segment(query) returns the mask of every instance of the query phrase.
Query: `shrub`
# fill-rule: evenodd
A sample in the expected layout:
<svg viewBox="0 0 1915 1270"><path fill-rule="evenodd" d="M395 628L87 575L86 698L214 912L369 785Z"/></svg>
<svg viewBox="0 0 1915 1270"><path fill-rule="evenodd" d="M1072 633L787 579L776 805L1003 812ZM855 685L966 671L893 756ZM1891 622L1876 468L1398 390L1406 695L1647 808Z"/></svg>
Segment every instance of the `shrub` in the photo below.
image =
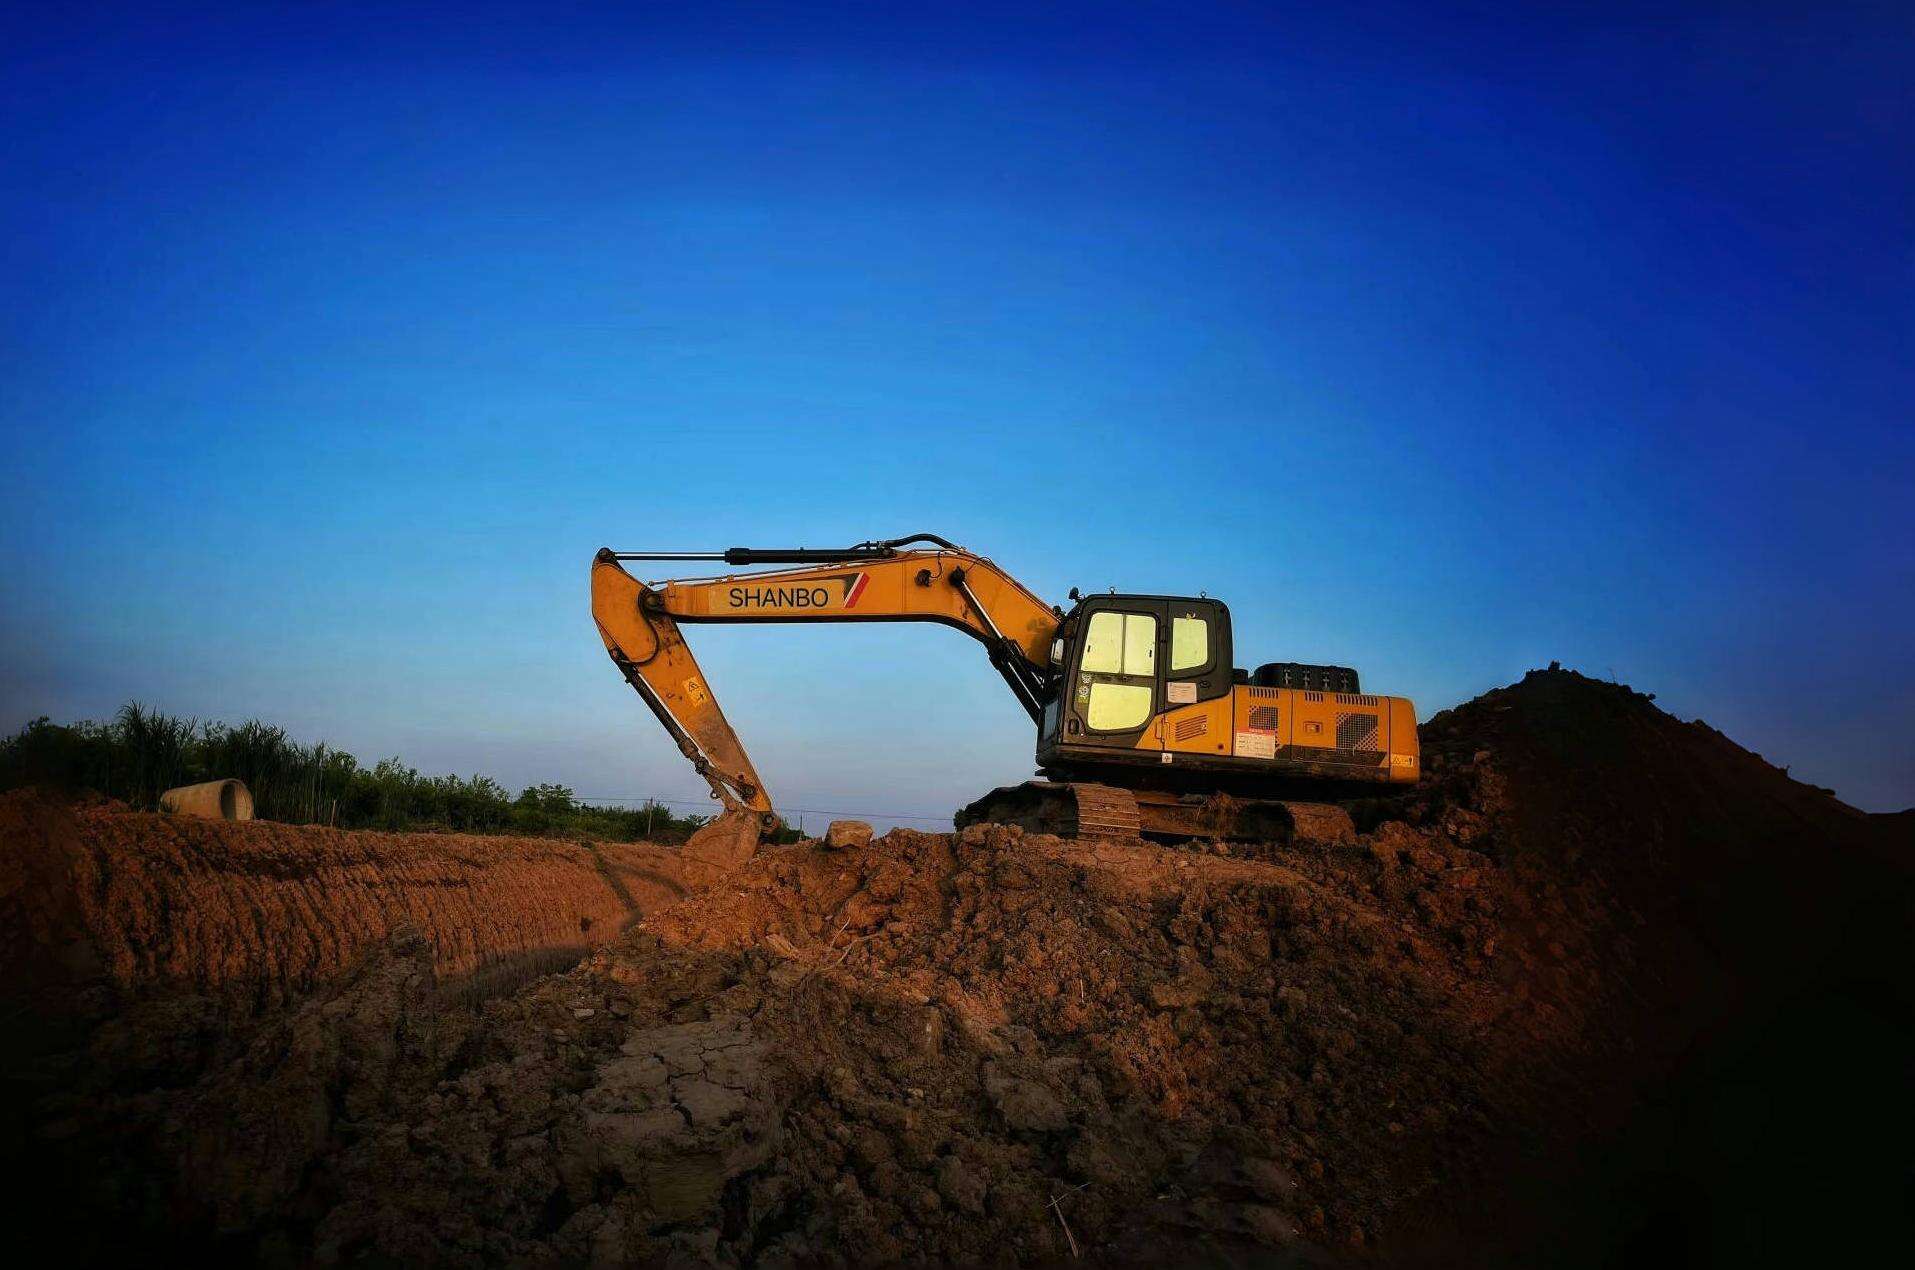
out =
<svg viewBox="0 0 1915 1270"><path fill-rule="evenodd" d="M254 719L236 727L169 716L136 702L127 704L111 722L56 725L42 716L0 743L0 790L35 785L71 793L92 791L152 810L165 789L211 779L238 778L253 792L257 816L280 821L399 831L440 830L473 833L504 833L600 840L682 842L710 817L678 813L655 801L628 808L581 804L571 788L557 783L532 785L514 797L489 776L426 776L393 756L364 769L354 756L321 743L307 746L292 740L283 729ZM781 823L774 839L787 842L796 835Z"/></svg>

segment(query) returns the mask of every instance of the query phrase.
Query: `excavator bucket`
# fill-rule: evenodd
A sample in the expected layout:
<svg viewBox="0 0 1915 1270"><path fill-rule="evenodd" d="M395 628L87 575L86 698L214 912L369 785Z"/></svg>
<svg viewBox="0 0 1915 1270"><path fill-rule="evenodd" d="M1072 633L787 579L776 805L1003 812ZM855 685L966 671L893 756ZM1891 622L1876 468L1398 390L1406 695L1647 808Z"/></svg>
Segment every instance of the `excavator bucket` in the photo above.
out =
<svg viewBox="0 0 1915 1270"><path fill-rule="evenodd" d="M694 833L681 850L681 858L711 866L721 872L729 872L741 866L756 854L764 829L763 814L748 810L734 810L721 813Z"/></svg>

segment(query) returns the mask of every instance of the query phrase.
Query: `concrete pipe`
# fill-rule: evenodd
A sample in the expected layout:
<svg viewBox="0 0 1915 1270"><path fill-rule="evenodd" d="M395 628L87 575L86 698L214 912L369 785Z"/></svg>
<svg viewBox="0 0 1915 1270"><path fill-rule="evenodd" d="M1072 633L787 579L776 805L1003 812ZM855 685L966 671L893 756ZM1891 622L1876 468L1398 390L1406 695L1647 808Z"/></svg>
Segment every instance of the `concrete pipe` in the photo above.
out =
<svg viewBox="0 0 1915 1270"><path fill-rule="evenodd" d="M253 797L244 783L234 778L207 782L171 789L162 794L159 805L162 812L225 820L251 820L254 815Z"/></svg>

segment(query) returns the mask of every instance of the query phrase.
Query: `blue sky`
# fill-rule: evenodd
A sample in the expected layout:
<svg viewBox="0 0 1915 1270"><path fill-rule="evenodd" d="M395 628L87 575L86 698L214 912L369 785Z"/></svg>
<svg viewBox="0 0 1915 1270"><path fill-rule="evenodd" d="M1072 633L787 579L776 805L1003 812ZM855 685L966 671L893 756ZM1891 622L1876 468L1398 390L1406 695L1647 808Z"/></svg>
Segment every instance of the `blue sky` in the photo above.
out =
<svg viewBox="0 0 1915 1270"><path fill-rule="evenodd" d="M841 543L928 529L985 552L1052 599L1072 587L1214 594L1233 605L1240 660L1336 660L1431 713L1552 660L1628 682L1869 809L1915 804L1915 288L1915 20L1896 6L1364 9L1172 5L607 9L465 5L446 15L369 6L119 13L14 5L0 21L0 596L0 722L106 716L129 697L202 718L260 716L375 758L602 793L701 798L701 786L604 658L586 609L593 550ZM698 629L694 645L778 801L792 807L937 815L1030 769L1031 727L973 644L938 627Z"/></svg>

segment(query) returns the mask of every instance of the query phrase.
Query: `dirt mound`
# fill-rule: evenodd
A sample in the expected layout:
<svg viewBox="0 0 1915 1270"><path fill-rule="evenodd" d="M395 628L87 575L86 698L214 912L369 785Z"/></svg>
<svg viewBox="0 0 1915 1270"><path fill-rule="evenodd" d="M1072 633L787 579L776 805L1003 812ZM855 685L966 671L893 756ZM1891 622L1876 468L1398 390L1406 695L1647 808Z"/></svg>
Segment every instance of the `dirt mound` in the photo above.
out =
<svg viewBox="0 0 1915 1270"><path fill-rule="evenodd" d="M1375 963L1362 949L1378 932L1352 927L1303 880L1278 868L1113 844L1069 843L983 828L958 839L896 831L851 859L805 847L773 853L697 904L680 907L520 1002L524 1017L498 1035L511 1052L433 1119L420 1149L431 1155L456 1141L497 1143L512 1119L480 1091L495 1084L555 1092L584 1081L576 1109L554 1099L549 1139L512 1162L525 1199L505 1255L640 1259L675 1250L744 1259L836 1253L856 1263L912 1258L1067 1257L1072 1240L1102 1250L1202 1238L1224 1247L1298 1241L1303 1225L1352 1233L1385 1188L1418 1178L1427 1160L1387 1160L1388 1127L1345 1138L1347 1115L1392 1085L1408 1119L1457 1115L1468 1076L1453 1064L1418 1065L1452 1030L1433 986ZM385 1192L393 1162L367 1153L341 1168L364 1203L334 1212L319 1237L342 1254L406 1239L421 1247L471 1246L444 1222L502 1181L487 1170L394 1200ZM718 1077L672 1057L688 1033L722 1039L756 1077ZM1369 991L1394 997L1435 1036L1406 1036L1393 1019L1352 1017L1341 1003ZM1226 1214L1208 1192L1217 1180L1239 1189ZM697 1191L660 1204L658 1177ZM1397 1049L1380 1074L1355 1056ZM1189 1196L1164 1194L1182 1176Z"/></svg>
<svg viewBox="0 0 1915 1270"><path fill-rule="evenodd" d="M95 970L119 990L208 990L272 1005L334 978L402 923L425 935L442 978L465 977L519 959L575 960L647 911L686 893L678 852L645 844L599 844L483 836L349 832L260 821L237 823L129 812L105 806L69 806L21 790L0 796L0 904L6 904L5 979L10 985L63 968L78 977Z"/></svg>
<svg viewBox="0 0 1915 1270"><path fill-rule="evenodd" d="M1426 725L1430 779L1411 794L1358 807L1355 843L1220 853L1034 836L986 825L952 836L897 831L854 851L782 847L656 913L569 971L481 1001L442 988L432 940L400 927L344 975L172 1067L152 1063L154 1027L134 1011L92 1031L71 1085L35 1104L35 1142L80 1230L258 1257L446 1263L697 1260L737 1263L1060 1260L1299 1264L1375 1252L1404 1260L1608 1260L1670 1251L1749 1260L1809 1237L1826 1252L1907 1177L1890 1152L1836 1148L1828 1110L1897 1130L1894 1030L1907 1028L1908 864L1880 825L1622 687L1541 671Z"/></svg>

